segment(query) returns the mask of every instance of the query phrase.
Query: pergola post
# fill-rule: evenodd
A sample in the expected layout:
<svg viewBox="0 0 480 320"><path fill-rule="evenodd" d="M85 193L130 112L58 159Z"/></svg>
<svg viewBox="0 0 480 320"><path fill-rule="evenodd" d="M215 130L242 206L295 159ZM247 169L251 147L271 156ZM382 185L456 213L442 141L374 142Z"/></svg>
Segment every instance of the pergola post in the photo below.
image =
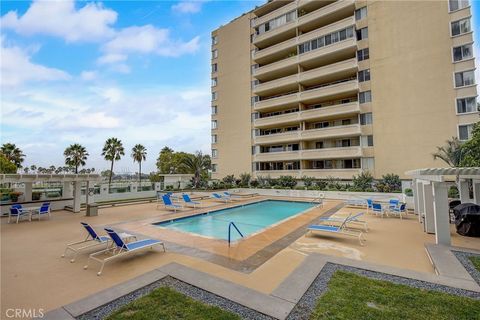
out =
<svg viewBox="0 0 480 320"><path fill-rule="evenodd" d="M32 189L33 183L31 182L25 182L24 185L25 185L24 192L24 200L25 202L29 202L32 201Z"/></svg>
<svg viewBox="0 0 480 320"><path fill-rule="evenodd" d="M434 207L434 203L433 205L434 200L433 193L432 184L424 182L423 185L423 200L425 219L425 231L432 234L435 233L435 226Z"/></svg>
<svg viewBox="0 0 480 320"><path fill-rule="evenodd" d="M87 181L86 190L86 204L90 204L94 202L94 183L90 181Z"/></svg>
<svg viewBox="0 0 480 320"><path fill-rule="evenodd" d="M416 200L418 196L417 186L417 182L416 179L413 179L412 184L412 189L414 197L414 213L418 215L419 213L418 205L418 201Z"/></svg>
<svg viewBox="0 0 480 320"><path fill-rule="evenodd" d="M78 213L76 212L80 212L81 204L81 182L79 181L75 181L74 184L73 204L73 212Z"/></svg>
<svg viewBox="0 0 480 320"><path fill-rule="evenodd" d="M73 182L69 181L67 182L63 182L63 185L62 198L71 198L73 196L72 183Z"/></svg>
<svg viewBox="0 0 480 320"><path fill-rule="evenodd" d="M466 203L470 202L469 189L467 180L460 180L458 186L458 187L460 198L461 203Z"/></svg>
<svg viewBox="0 0 480 320"><path fill-rule="evenodd" d="M447 184L443 182L433 182L434 205L435 231L436 243L450 246L451 242L450 227L450 222L448 200L448 193Z"/></svg>
<svg viewBox="0 0 480 320"><path fill-rule="evenodd" d="M480 205L480 180L473 180L473 184L474 202L478 205Z"/></svg>
<svg viewBox="0 0 480 320"><path fill-rule="evenodd" d="M416 203L417 203L418 215L419 222L422 222L422 216L424 208L424 203L423 188L423 184L421 181L417 181L417 195L415 199Z"/></svg>

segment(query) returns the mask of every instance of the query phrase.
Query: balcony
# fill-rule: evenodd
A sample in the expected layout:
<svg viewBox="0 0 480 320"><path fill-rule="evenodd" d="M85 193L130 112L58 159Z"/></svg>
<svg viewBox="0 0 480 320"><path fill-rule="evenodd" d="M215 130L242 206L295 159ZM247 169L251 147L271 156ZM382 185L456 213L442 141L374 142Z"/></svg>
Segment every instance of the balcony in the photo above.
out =
<svg viewBox="0 0 480 320"><path fill-rule="evenodd" d="M254 76L261 81L263 80L279 78L297 72L297 64L307 65L310 64L314 61L319 61L320 59L328 61L328 58L342 57L349 53L353 56L356 51L357 46L355 37L344 40L300 55L293 56L270 64L265 65L254 70Z"/></svg>
<svg viewBox="0 0 480 320"><path fill-rule="evenodd" d="M302 160L317 160L332 159L353 158L357 158L362 156L362 149L358 146L353 147L340 147L336 148L314 149L295 151L272 152L260 153L255 154L253 158L255 162L285 161Z"/></svg>
<svg viewBox="0 0 480 320"><path fill-rule="evenodd" d="M357 101L343 104L337 104L320 108L301 111L263 118L259 118L254 121L254 127L260 128L263 127L270 127L274 125L278 125L290 123L297 123L302 121L306 121L315 119L326 118L331 118L344 115L355 114L359 113L360 111L359 103Z"/></svg>
<svg viewBox="0 0 480 320"><path fill-rule="evenodd" d="M357 60L353 58L310 70L297 74L262 83L256 86L253 91L258 95L264 95L274 93L280 90L295 88L298 83L307 84L336 75L336 76L345 75L357 72L358 68Z"/></svg>
<svg viewBox="0 0 480 320"><path fill-rule="evenodd" d="M354 0L346 0L344 1L338 1L322 7L298 18L281 26L259 35L255 36L253 43L258 47L266 47L282 40L287 40L291 35L295 36L295 28L300 27L307 27L310 25L319 21L327 21L326 17L331 16L334 21L334 14L340 13L351 12L353 14L355 7ZM278 14L272 14L275 12L272 12L271 18L262 21L265 22L280 15L284 12L283 10ZM260 21L257 18L256 25L261 25Z"/></svg>
<svg viewBox="0 0 480 320"><path fill-rule="evenodd" d="M294 142L299 141L301 136L300 134L301 130L285 132L282 133L266 135L255 136L254 139L255 144L271 144L285 142Z"/></svg>
<svg viewBox="0 0 480 320"><path fill-rule="evenodd" d="M297 51L296 50L296 46L302 43L318 38L322 36L351 26L355 26L355 20L353 16L348 18L338 21L318 29L287 40L269 47L259 50L255 52L253 57L254 61L260 64L264 64L268 62L268 60L278 59L280 56L284 55L293 50Z"/></svg>
<svg viewBox="0 0 480 320"><path fill-rule="evenodd" d="M277 9L262 16L254 20L253 27L257 27L264 23L273 19L296 9L297 5L296 1L294 1Z"/></svg>
<svg viewBox="0 0 480 320"><path fill-rule="evenodd" d="M344 137L359 136L361 133L361 129L359 124L353 124L351 125L337 126L325 128L305 130L301 131L301 140L311 140L333 138L340 137Z"/></svg>

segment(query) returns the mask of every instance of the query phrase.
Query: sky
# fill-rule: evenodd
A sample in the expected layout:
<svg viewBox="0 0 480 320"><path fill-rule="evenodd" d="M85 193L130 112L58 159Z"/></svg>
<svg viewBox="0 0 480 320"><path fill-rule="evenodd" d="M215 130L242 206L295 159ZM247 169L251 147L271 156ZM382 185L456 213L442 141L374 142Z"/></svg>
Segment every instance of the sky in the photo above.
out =
<svg viewBox="0 0 480 320"><path fill-rule="evenodd" d="M100 154L106 138L116 137L122 140L126 154L116 165L115 172L134 172L138 169L130 156L132 146L139 143L147 147L147 159L143 166L143 172L154 171L159 151L165 146L181 151L193 152L197 150L210 153L210 83L211 31L266 1L257 1L107 1L99 2L66 0L60 1L2 1L0 9L1 42L0 71L1 104L0 121L0 143L13 142L26 153L25 166L35 165L44 167L64 165L63 151L70 144L79 143L86 147L89 155L86 167L101 171L110 167ZM476 56L480 53L480 1L472 1L472 6ZM480 78L480 68L477 68L477 82Z"/></svg>

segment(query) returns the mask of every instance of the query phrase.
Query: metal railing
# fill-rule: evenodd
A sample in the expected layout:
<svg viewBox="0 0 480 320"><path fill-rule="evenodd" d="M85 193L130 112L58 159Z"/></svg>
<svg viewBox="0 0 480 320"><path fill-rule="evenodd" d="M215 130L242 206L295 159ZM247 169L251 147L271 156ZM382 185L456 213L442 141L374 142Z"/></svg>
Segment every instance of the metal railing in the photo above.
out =
<svg viewBox="0 0 480 320"><path fill-rule="evenodd" d="M230 222L228 228L228 244L230 248L231 240L231 227L233 226L235 229L243 239L244 236L235 224L234 222Z"/></svg>

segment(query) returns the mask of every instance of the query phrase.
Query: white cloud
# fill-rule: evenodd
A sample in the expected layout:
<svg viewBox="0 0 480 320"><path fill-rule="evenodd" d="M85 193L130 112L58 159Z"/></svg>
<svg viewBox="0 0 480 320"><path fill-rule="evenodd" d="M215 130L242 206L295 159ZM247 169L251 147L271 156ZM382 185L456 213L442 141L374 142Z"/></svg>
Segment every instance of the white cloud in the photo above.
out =
<svg viewBox="0 0 480 320"><path fill-rule="evenodd" d="M101 49L106 53L98 59L96 63L103 64L113 64L125 61L130 53L148 54L154 54L167 57L177 57L186 54L194 53L198 50L200 45L198 36L186 42L172 39L170 34L170 30L157 28L151 25L146 25L142 26L134 26L125 28L118 32L114 38L106 43Z"/></svg>
<svg viewBox="0 0 480 320"><path fill-rule="evenodd" d="M198 1L181 1L171 7L174 12L183 13L187 14L188 13L196 13L200 12L204 1L200 1L196 0Z"/></svg>
<svg viewBox="0 0 480 320"><path fill-rule="evenodd" d="M115 128L119 127L120 121L118 118L106 115L105 112L97 112L93 113L87 114L82 114L77 117L72 117L74 121L73 123L73 127L94 128L108 129ZM70 124L65 124L68 125Z"/></svg>
<svg viewBox="0 0 480 320"><path fill-rule="evenodd" d="M84 6L78 9L75 8L75 3L73 0L51 1L42 1L36 0L30 6L26 12L20 17L16 11L10 11L3 16L0 21L2 28L11 29L19 34L28 35L44 34L59 37L64 39L68 42L93 42L102 40L114 36L114 31L110 26L116 22L117 14L114 10L104 8L101 3L88 3Z"/></svg>
<svg viewBox="0 0 480 320"><path fill-rule="evenodd" d="M19 47L6 45L3 37L0 39L1 43L1 48L2 56L0 62L0 86L17 86L26 82L37 81L45 81L66 80L70 78L69 74L59 69L51 68L38 64L33 63L30 56L27 51Z"/></svg>
<svg viewBox="0 0 480 320"><path fill-rule="evenodd" d="M81 79L87 81L95 80L97 77L97 73L94 71L89 70L91 71L84 70L86 71L82 71L80 75Z"/></svg>

